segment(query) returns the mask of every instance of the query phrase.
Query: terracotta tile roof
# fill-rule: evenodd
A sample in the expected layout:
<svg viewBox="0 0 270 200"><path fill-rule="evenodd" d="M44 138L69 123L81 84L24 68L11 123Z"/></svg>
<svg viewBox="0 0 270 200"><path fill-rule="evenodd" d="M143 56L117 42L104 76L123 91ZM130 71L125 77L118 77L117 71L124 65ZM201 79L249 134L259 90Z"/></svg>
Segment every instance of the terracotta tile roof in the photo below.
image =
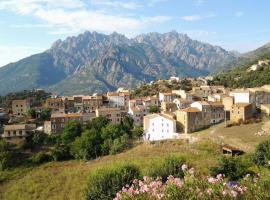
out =
<svg viewBox="0 0 270 200"><path fill-rule="evenodd" d="M236 105L234 106L241 107L246 107L252 104L248 103L237 103L233 105Z"/></svg>
<svg viewBox="0 0 270 200"><path fill-rule="evenodd" d="M51 113L51 118L71 118L82 117L82 114L80 113L71 113L67 114L63 113L53 113L52 115Z"/></svg>
<svg viewBox="0 0 270 200"><path fill-rule="evenodd" d="M179 111L186 112L201 112L198 108L190 107L186 108Z"/></svg>

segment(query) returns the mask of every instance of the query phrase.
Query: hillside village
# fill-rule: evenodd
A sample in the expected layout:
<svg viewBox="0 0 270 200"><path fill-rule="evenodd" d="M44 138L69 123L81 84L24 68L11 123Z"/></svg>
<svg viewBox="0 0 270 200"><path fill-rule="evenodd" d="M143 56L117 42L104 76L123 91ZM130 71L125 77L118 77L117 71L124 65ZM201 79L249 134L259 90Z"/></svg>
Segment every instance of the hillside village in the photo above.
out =
<svg viewBox="0 0 270 200"><path fill-rule="evenodd" d="M268 85L256 88L244 88L232 89L221 86L210 86L206 84L210 78L200 78L200 85L198 85L198 80L189 80L196 82L197 86L193 86L189 91L179 89L162 92L156 91L156 94L152 96L132 97L132 90L121 88L114 92L108 92L104 94L94 94L90 96L81 95L71 96L65 96L51 95L41 106L33 106L31 98L12 100L12 105L10 109L1 108L0 113L0 123L2 132L1 137L11 143L19 144L24 142L26 138L34 132L43 132L49 135L61 134L67 122L72 121L76 121L83 124L97 117L103 116L109 119L112 124L118 124L127 116L133 119L135 126L143 126L143 141L157 141L171 139L185 139L190 137L194 132L208 128L214 125L225 121L227 126L239 124L246 124L260 119L259 114L264 113L270 116L270 86ZM173 77L165 82L174 82L174 84L180 84L181 78ZM40 114L43 109L49 111L46 119L42 119ZM34 123L35 119L39 119L38 123Z"/></svg>

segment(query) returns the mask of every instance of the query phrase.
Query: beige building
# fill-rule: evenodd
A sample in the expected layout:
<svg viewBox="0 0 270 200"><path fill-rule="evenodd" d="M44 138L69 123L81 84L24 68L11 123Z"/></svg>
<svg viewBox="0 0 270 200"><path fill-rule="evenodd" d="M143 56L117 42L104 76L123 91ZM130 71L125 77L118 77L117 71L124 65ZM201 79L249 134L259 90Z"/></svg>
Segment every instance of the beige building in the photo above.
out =
<svg viewBox="0 0 270 200"><path fill-rule="evenodd" d="M129 100L130 100L130 96L129 92L108 92L107 94L107 98L109 102L110 107L115 107L126 108L126 109L128 108Z"/></svg>
<svg viewBox="0 0 270 200"><path fill-rule="evenodd" d="M168 93L159 93L159 101L160 103L164 102L168 102L168 103L173 101L174 95L170 92L166 92Z"/></svg>
<svg viewBox="0 0 270 200"><path fill-rule="evenodd" d="M245 121L251 118L252 118L252 104L246 103L237 103L233 105L230 112L230 120L234 122Z"/></svg>
<svg viewBox="0 0 270 200"><path fill-rule="evenodd" d="M115 107L116 108L100 108L96 109L96 117L104 116L108 118L111 122L116 124L121 122L121 121L127 114L128 113L124 111L119 108Z"/></svg>
<svg viewBox="0 0 270 200"><path fill-rule="evenodd" d="M223 86L202 86L198 87L193 87L192 90L192 94L198 98L202 100L208 100L208 96L212 95L213 94L225 94L226 92L225 87Z"/></svg>
<svg viewBox="0 0 270 200"><path fill-rule="evenodd" d="M134 124L138 125L142 125L143 124L143 120L144 116L145 116L150 113L149 112L148 110L145 106L139 105L138 106L132 107L129 108L128 113L130 117L134 120Z"/></svg>
<svg viewBox="0 0 270 200"><path fill-rule="evenodd" d="M9 142L14 143L16 144L24 141L27 136L36 129L36 125L34 124L17 124L15 125L6 125L4 128L4 132L2 136L2 138L3 138Z"/></svg>
<svg viewBox="0 0 270 200"><path fill-rule="evenodd" d="M83 100L83 111L87 113L94 112L95 112L96 109L102 107L103 105L103 97L101 96L95 95L97 96L84 96L82 100Z"/></svg>
<svg viewBox="0 0 270 200"><path fill-rule="evenodd" d="M51 116L51 121L48 121L44 122L44 132L48 134L50 134L61 133L63 130L67 122L72 121L77 121L83 123L83 114L79 113L72 113L68 114L62 113L53 113Z"/></svg>
<svg viewBox="0 0 270 200"><path fill-rule="evenodd" d="M175 103L177 107L178 110L183 109L190 107L191 103L193 103L193 101L191 100L189 100L181 98L175 98L173 101L173 103Z"/></svg>
<svg viewBox="0 0 270 200"><path fill-rule="evenodd" d="M202 117L203 119L202 113L198 108L190 107L188 108L176 111L176 115L177 121L182 129L183 129L184 133L191 133L199 130L203 128L204 126L202 123Z"/></svg>
<svg viewBox="0 0 270 200"><path fill-rule="evenodd" d="M178 110L177 105L175 103L171 102L162 102L161 105L161 111L166 112L176 112L174 111Z"/></svg>
<svg viewBox="0 0 270 200"><path fill-rule="evenodd" d="M53 113L54 112L60 112L64 113L65 111L65 101L61 98L49 98L46 100L45 107L51 109Z"/></svg>
<svg viewBox="0 0 270 200"><path fill-rule="evenodd" d="M13 100L12 103L12 112L14 115L21 116L25 115L30 108L30 101L27 99L23 100Z"/></svg>
<svg viewBox="0 0 270 200"><path fill-rule="evenodd" d="M172 90L172 95L173 93L176 97L190 101L194 100L193 99L193 97L191 93L192 92L188 92L184 90Z"/></svg>

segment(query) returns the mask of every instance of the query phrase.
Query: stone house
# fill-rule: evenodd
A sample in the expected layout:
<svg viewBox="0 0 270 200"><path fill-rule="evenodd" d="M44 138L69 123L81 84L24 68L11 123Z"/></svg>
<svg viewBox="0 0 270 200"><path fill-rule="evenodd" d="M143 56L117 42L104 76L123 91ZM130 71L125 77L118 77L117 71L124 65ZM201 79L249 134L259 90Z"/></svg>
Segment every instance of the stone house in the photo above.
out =
<svg viewBox="0 0 270 200"><path fill-rule="evenodd" d="M5 125L4 130L4 134L3 132L2 138L11 143L18 144L25 141L26 137L36 129L36 125L34 124L15 124L13 125Z"/></svg>
<svg viewBox="0 0 270 200"><path fill-rule="evenodd" d="M234 122L245 121L251 118L252 118L253 114L252 109L252 104L246 103L237 103L233 105L230 112L230 120Z"/></svg>
<svg viewBox="0 0 270 200"><path fill-rule="evenodd" d="M202 122L203 120L202 112L197 108L193 107L189 107L181 110L177 110L176 113L176 119L184 133L191 133L199 130L203 128L204 126Z"/></svg>
<svg viewBox="0 0 270 200"><path fill-rule="evenodd" d="M31 106L30 105L30 101L29 99L25 99L23 100L13 100L12 103L12 111L13 115L21 116L26 115L28 110L29 110Z"/></svg>

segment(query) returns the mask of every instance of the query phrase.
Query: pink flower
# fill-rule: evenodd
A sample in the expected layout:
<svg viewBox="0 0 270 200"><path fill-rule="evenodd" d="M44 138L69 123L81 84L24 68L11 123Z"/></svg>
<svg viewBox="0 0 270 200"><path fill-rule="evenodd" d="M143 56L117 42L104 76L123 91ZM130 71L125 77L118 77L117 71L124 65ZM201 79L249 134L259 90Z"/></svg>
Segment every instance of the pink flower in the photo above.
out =
<svg viewBox="0 0 270 200"><path fill-rule="evenodd" d="M188 171L189 174L192 175L194 174L194 168L190 168Z"/></svg>
<svg viewBox="0 0 270 200"><path fill-rule="evenodd" d="M208 188L206 191L208 195L212 195L213 191L211 188Z"/></svg>
<svg viewBox="0 0 270 200"><path fill-rule="evenodd" d="M235 199L237 197L238 193L236 191L233 190L232 189L231 194Z"/></svg>

